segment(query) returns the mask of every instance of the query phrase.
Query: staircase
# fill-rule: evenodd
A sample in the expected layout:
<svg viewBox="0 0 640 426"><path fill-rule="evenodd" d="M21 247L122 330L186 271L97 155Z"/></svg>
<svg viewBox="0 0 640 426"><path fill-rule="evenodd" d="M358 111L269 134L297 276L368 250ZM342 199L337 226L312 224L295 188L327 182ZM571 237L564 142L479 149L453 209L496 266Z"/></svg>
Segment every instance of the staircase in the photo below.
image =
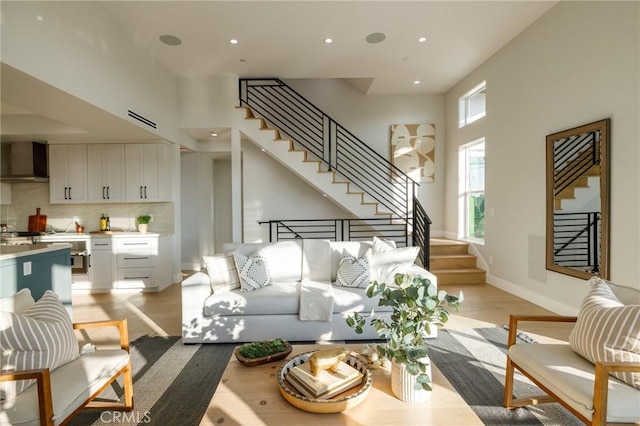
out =
<svg viewBox="0 0 640 426"><path fill-rule="evenodd" d="M322 219L294 220L271 219L260 224L269 224L270 240L301 238L322 238L327 232L333 234L336 240L369 240L375 235L393 239L400 247L410 245L420 247L419 259L425 267L429 268L429 228L431 221L416 196L418 184L388 160L282 81L274 78L260 79L239 79L239 103L233 125L263 151L350 213L354 217L329 219L334 225L321 224Z"/></svg>
<svg viewBox="0 0 640 426"><path fill-rule="evenodd" d="M430 270L437 278L439 284L481 284L486 283L486 271L476 267L476 256L472 255L468 253L469 244L461 241L439 238L431 238L430 243Z"/></svg>
<svg viewBox="0 0 640 426"><path fill-rule="evenodd" d="M351 181L338 174L335 169L331 170L320 160L314 156L307 150L295 145L293 139L282 136L280 130L270 126L264 118L256 116L249 106L236 107L236 124L240 130L265 152L296 174L327 197L357 217L377 217L391 219L392 215Z"/></svg>
<svg viewBox="0 0 640 426"><path fill-rule="evenodd" d="M577 199L576 192L582 189L587 189L599 184L600 174L600 165L594 165L581 176L577 178L568 186L557 194L554 196L554 210L557 211L563 210L563 200L573 200Z"/></svg>

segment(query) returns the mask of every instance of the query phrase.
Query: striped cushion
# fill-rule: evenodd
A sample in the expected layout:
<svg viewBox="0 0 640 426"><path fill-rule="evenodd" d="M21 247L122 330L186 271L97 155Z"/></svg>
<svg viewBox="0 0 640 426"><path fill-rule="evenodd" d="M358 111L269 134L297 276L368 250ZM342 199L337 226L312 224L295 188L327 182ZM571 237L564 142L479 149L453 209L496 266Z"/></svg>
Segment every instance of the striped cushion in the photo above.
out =
<svg viewBox="0 0 640 426"><path fill-rule="evenodd" d="M253 254L248 257L238 252L235 252L235 259L241 286L241 290L244 292L249 292L272 284L272 279L265 259L261 256Z"/></svg>
<svg viewBox="0 0 640 426"><path fill-rule="evenodd" d="M605 282L599 279L592 279L591 282L594 286L584 300L579 310L577 322L569 337L569 342L572 350L592 362L640 362L640 305L625 305L620 302ZM615 377L640 390L640 373L611 373Z"/></svg>
<svg viewBox="0 0 640 426"><path fill-rule="evenodd" d="M339 262L335 285L343 287L366 288L370 281L370 272L371 250L369 248L361 258L357 258L349 253L347 250L344 250L341 258Z"/></svg>
<svg viewBox="0 0 640 426"><path fill-rule="evenodd" d="M222 292L240 288L240 281L236 267L233 251L228 253L212 256L204 256L203 260L210 278L211 288L214 293Z"/></svg>
<svg viewBox="0 0 640 426"><path fill-rule="evenodd" d="M0 312L0 363L2 371L13 370L19 371L24 370L48 368L52 370L73 360L79 356L79 350L73 329L71 318L57 296L52 291L47 290L40 300L20 314L9 312ZM0 389L0 399L9 399L23 391L33 384L35 380L24 381L2 382Z"/></svg>

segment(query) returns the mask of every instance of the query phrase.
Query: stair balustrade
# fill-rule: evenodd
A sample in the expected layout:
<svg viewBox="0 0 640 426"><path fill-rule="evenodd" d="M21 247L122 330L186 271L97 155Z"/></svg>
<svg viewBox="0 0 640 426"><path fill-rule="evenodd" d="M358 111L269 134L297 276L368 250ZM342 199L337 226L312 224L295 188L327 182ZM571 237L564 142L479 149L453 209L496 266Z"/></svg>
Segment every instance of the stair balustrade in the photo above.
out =
<svg viewBox="0 0 640 426"><path fill-rule="evenodd" d="M322 162L327 171L334 171L362 191L391 215L391 219L336 219L307 221L309 230L303 231L300 221L282 220L269 221L271 238L279 239L302 238L327 238L370 239L372 235L385 235L382 231L393 234L392 239L420 247L420 259L424 267L429 267L429 230L431 221L415 196L418 184L390 162L281 80L274 78L261 79L239 79L239 94L240 106L246 106L280 132L281 137L289 139ZM402 230L402 237L396 237L397 228ZM393 232L389 229L381 229L382 225L394 228Z"/></svg>

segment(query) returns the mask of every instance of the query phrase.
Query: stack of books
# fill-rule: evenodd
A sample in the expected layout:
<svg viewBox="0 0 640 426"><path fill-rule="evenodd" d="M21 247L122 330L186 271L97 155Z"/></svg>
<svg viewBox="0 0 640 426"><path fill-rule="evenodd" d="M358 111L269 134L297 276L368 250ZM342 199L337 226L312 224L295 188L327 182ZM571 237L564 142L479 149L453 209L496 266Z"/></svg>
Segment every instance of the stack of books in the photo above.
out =
<svg viewBox="0 0 640 426"><path fill-rule="evenodd" d="M335 373L330 370L321 370L317 378L310 373L310 367L308 362L296 366L290 369L286 377L287 382L298 392L308 398L323 400L329 399L354 387L362 383L363 375L360 371L344 362L340 363L338 369Z"/></svg>

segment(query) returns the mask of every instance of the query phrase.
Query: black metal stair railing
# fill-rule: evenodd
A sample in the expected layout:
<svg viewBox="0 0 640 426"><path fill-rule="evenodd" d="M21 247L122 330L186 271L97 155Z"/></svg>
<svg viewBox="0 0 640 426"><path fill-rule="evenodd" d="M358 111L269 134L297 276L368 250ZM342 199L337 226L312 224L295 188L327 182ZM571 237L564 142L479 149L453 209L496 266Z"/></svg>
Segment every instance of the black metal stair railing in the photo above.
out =
<svg viewBox="0 0 640 426"><path fill-rule="evenodd" d="M351 182L391 214L394 219L359 219L371 230L375 230L382 222L404 227L404 239L407 245L412 234L411 244L421 246L420 258L424 266L428 268L429 248L429 227L431 223L425 211L415 197L417 184L399 169L297 92L279 79L269 78L265 79L239 79L240 106L246 106L280 132L282 137L289 138L313 155L325 165L326 169L334 171ZM285 239L295 234L290 232L295 221L282 221L277 220L269 222L277 225L275 232L269 231L276 240ZM329 233L334 233L334 238L341 238L345 235L337 235L338 228L347 230L351 239L357 234L351 232L353 221L349 219L330 219L335 225ZM304 238L308 238L315 234L306 232ZM395 223L398 219L402 220L402 224ZM281 235L280 226L284 230Z"/></svg>
<svg viewBox="0 0 640 426"><path fill-rule="evenodd" d="M600 131L595 131L572 137L575 140L571 143L566 143L566 139L556 141L554 148L554 195L557 196L579 178L583 176L594 166L600 164Z"/></svg>
<svg viewBox="0 0 640 426"><path fill-rule="evenodd" d="M600 226L600 212L581 212L577 213L554 213L554 262L559 265L579 269L596 274L599 273L600 265L599 266Z"/></svg>
<svg viewBox="0 0 640 426"><path fill-rule="evenodd" d="M249 107L287 137L314 155L325 164L328 170L334 170L356 185L369 196L395 216L401 218L409 218L412 199L416 190L416 183L404 173L309 101L279 79L240 79L240 105Z"/></svg>

